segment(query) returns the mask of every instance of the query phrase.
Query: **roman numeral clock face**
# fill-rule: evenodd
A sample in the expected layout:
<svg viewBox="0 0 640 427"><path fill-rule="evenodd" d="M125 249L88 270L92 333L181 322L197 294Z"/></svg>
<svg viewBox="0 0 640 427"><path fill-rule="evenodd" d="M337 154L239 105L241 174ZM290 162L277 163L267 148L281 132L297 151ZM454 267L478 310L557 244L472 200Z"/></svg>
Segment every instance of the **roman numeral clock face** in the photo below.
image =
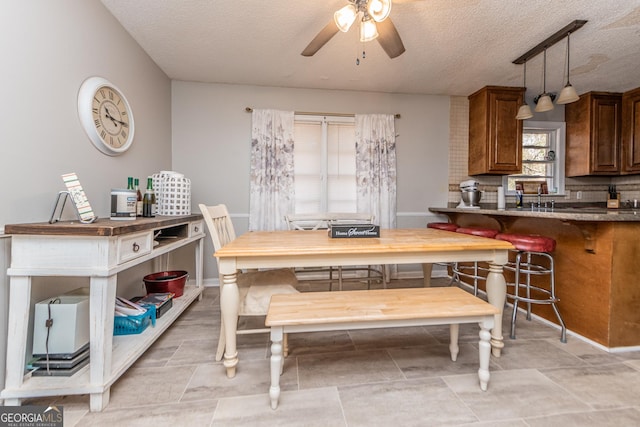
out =
<svg viewBox="0 0 640 427"><path fill-rule="evenodd" d="M96 148L105 154L113 156L124 153L132 144L134 132L132 112L128 102L120 90L103 78L97 77L91 77L82 84L78 97L78 112L83 128Z"/></svg>

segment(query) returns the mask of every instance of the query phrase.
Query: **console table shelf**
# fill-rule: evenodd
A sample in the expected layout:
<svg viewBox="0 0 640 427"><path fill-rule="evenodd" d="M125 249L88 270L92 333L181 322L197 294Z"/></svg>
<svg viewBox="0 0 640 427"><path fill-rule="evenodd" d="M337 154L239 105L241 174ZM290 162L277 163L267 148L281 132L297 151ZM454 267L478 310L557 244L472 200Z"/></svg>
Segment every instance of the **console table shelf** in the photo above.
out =
<svg viewBox="0 0 640 427"><path fill-rule="evenodd" d="M10 277L10 305L8 327L6 387L0 395L6 406L19 405L24 398L83 394L90 394L90 407L92 411L101 411L108 404L111 386L196 299L200 299L202 293L204 228L201 214L188 216L147 218L130 221L99 220L91 225L74 222L6 225L6 233L12 235L12 263L7 272ZM89 276L90 332L90 363L71 377L24 377L31 289L31 279L35 276ZM174 300L172 308L152 326L137 335L113 336L113 319L118 273L195 242L196 279L189 281L182 296ZM170 237L154 244L154 240L164 234Z"/></svg>

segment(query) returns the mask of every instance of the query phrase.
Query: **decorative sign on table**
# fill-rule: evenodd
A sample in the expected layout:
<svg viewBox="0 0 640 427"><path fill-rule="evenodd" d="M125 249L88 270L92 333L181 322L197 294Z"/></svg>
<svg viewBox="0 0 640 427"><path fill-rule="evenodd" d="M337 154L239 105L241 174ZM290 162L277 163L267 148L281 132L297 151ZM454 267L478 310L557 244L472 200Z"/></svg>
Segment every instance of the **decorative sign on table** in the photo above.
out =
<svg viewBox="0 0 640 427"><path fill-rule="evenodd" d="M380 237L380 228L378 225L370 224L329 224L328 232L330 237L335 238L375 238Z"/></svg>

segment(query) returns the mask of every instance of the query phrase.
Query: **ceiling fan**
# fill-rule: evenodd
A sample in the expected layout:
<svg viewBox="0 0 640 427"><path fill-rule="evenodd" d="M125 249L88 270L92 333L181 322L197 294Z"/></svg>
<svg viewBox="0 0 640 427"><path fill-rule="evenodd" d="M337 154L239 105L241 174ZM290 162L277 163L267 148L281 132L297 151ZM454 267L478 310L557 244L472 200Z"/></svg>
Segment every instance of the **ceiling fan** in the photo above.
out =
<svg viewBox="0 0 640 427"><path fill-rule="evenodd" d="M390 58L394 58L405 52L405 48L398 32L389 15L391 10L392 0L348 0L349 4L334 13L334 19L321 30L302 52L302 56L312 56L334 36L338 31L347 32L353 23L359 18L360 26L360 41L364 42L376 39Z"/></svg>

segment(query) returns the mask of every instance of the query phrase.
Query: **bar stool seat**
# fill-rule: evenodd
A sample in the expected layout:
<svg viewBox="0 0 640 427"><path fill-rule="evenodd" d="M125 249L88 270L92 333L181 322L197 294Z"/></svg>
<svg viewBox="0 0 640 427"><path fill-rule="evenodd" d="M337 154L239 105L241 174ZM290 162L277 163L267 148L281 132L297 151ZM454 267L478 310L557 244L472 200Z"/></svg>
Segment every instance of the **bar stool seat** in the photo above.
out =
<svg viewBox="0 0 640 427"><path fill-rule="evenodd" d="M427 224L427 228L440 229L438 230L450 231L454 232L458 229L458 225L454 223L442 222L432 222Z"/></svg>
<svg viewBox="0 0 640 427"><path fill-rule="evenodd" d="M453 269L454 273L453 277L458 283L462 283L460 279L462 277L474 280L473 281L473 290L474 296L478 296L478 286L480 281L486 280L486 274L489 272L488 268L480 266L478 262L473 262L473 265L463 265L456 262ZM494 229L479 227L460 227L455 231L459 233L471 235L488 238L494 238L500 232Z"/></svg>
<svg viewBox="0 0 640 427"><path fill-rule="evenodd" d="M555 293L554 266L554 260L551 254L555 249L556 241L549 237L537 235L501 233L494 238L510 242L515 248L515 262L509 262L504 266L505 270L514 272L515 282L506 284L514 289L513 293L507 293L507 297L513 299L513 308L510 338L515 339L516 321L519 301L527 304L527 320L531 320L531 304L550 304L561 326L561 342L566 343L566 327L557 305L559 301ZM549 275L549 284L547 289L540 283L533 284L531 280L532 276L540 276ZM521 283L521 276L525 276L525 281ZM525 291L522 296L520 290Z"/></svg>

